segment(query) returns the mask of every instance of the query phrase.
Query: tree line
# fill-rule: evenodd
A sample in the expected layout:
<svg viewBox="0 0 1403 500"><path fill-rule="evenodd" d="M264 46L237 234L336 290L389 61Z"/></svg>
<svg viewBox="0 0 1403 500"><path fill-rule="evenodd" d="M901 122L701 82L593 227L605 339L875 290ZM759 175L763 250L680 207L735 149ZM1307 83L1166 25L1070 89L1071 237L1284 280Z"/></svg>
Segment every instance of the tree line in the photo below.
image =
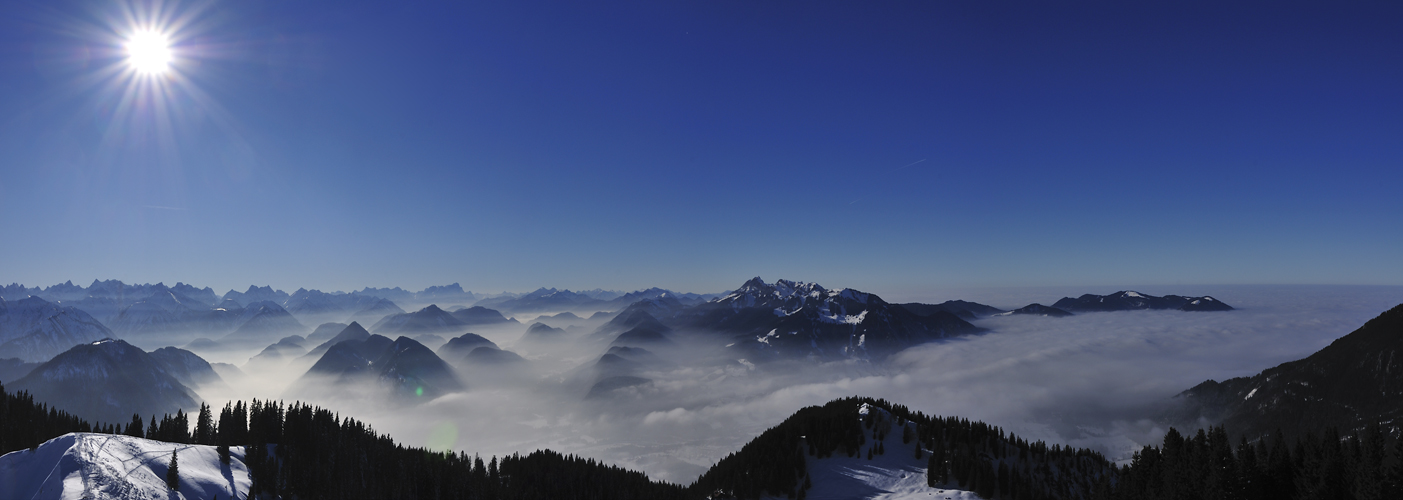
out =
<svg viewBox="0 0 1403 500"><path fill-rule="evenodd" d="M1269 438L1250 442L1242 437L1234 447L1224 427L1213 427L1188 437L1171 428L1160 446L1147 446L1133 456L1131 462L1118 471L1116 482L1098 484L1096 500L1201 498L1228 500L1309 499L1374 500L1403 498L1403 440L1393 439L1376 423L1349 435L1341 435L1337 429L1328 428L1318 436L1310 432L1290 443L1279 430Z"/></svg>
<svg viewBox="0 0 1403 500"><path fill-rule="evenodd" d="M365 423L305 404L255 400L228 403L215 417L209 405L202 405L192 428L184 411L145 421L138 415L125 425L92 423L37 402L27 392L9 393L0 384L0 454L34 448L48 440L72 432L122 434L176 443L217 446L221 461L235 460L232 448L243 447L243 459L251 474L252 486L241 498L363 499L412 498L454 500L621 499L684 499L687 493L680 485L650 480L645 474L589 459L547 450L487 459L461 452L440 452L397 444L390 436L378 433Z"/></svg>

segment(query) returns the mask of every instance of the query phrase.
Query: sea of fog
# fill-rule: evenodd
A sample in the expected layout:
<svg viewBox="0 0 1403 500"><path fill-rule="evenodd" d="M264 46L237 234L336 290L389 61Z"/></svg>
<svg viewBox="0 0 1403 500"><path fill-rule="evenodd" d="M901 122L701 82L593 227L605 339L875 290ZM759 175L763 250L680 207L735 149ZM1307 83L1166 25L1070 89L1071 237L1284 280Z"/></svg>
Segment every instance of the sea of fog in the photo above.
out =
<svg viewBox="0 0 1403 500"><path fill-rule="evenodd" d="M802 407L854 395L883 398L931 414L983 420L1028 439L1090 447L1122 461L1143 444L1156 443L1167 430L1153 418L1174 395L1205 380L1243 376L1311 354L1403 300L1403 287L1359 286L1203 286L1181 285L1108 288L1019 288L958 290L903 297L903 301L936 302L959 298L1010 309L1036 302L1049 305L1064 296L1132 289L1148 294L1211 295L1237 308L1230 312L1135 311L1080 314L1069 318L997 317L975 321L987 334L912 347L880 366L863 362L693 363L684 353L668 353L668 365L645 374L655 383L622 391L607 400L588 400L571 378L603 352L586 350L538 354L519 348L533 362L529 375L516 374L507 383L487 372L465 375L469 391L415 404L367 398L312 401L367 422L405 444L497 456L543 448L582 455L642 471L657 479L687 484L721 458ZM222 397L277 397L289 374L253 374L228 394L204 394L212 402ZM478 332L510 350L524 327Z"/></svg>

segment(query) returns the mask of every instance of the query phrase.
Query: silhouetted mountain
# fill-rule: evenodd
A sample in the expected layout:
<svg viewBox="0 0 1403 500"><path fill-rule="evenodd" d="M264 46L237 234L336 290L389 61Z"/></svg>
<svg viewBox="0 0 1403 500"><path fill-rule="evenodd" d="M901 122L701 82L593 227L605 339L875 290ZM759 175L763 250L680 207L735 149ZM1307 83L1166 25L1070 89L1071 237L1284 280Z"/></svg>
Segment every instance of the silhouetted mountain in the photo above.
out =
<svg viewBox="0 0 1403 500"><path fill-rule="evenodd" d="M883 400L867 398L847 398L801 409L715 464L688 488L693 498L740 499L775 498L891 498L1078 499L1111 498L1094 492L1111 488L1118 468L1094 450L1032 442L992 425L963 418L929 416ZM1152 485L1162 485L1174 476L1160 475Z"/></svg>
<svg viewBox="0 0 1403 500"><path fill-rule="evenodd" d="M527 328L521 339L523 342L542 343L548 343L557 341L564 336L566 332L562 329L554 328L542 323L534 323Z"/></svg>
<svg viewBox="0 0 1403 500"><path fill-rule="evenodd" d="M474 306L455 311L451 314L465 325L486 325L506 323L515 323L515 319L509 319L505 317L498 311L480 306Z"/></svg>
<svg viewBox="0 0 1403 500"><path fill-rule="evenodd" d="M581 317L571 312L566 311L555 315L543 316L536 318L538 321L543 320L557 320L565 322L584 320Z"/></svg>
<svg viewBox="0 0 1403 500"><path fill-rule="evenodd" d="M173 347L166 347L150 352L151 357L164 368L169 374L188 387L194 389L224 382L207 361L190 351Z"/></svg>
<svg viewBox="0 0 1403 500"><path fill-rule="evenodd" d="M37 399L81 417L108 422L129 422L133 414L148 415L170 413L197 408L198 396L173 376L165 365L149 354L120 340L104 339L97 342L78 345L42 364L24 377L5 387L10 390L27 390Z"/></svg>
<svg viewBox="0 0 1403 500"><path fill-rule="evenodd" d="M375 324L370 330L377 334L388 335L413 335L427 333L454 333L462 331L466 324L449 313L441 309L436 305L430 305L420 310L412 313L398 314L387 316Z"/></svg>
<svg viewBox="0 0 1403 500"><path fill-rule="evenodd" d="M388 338L380 335L371 335L363 340L349 340L337 342L329 346L327 350L308 371L308 375L325 375L340 376L361 374L367 370L375 359L394 342Z"/></svg>
<svg viewBox="0 0 1403 500"><path fill-rule="evenodd" d="M651 347L675 346L676 345L666 334L672 330L660 324L642 324L622 333L614 339L611 345L616 346Z"/></svg>
<svg viewBox="0 0 1403 500"><path fill-rule="evenodd" d="M621 375L617 376L607 377L594 384L587 393L585 399L601 399L616 396L615 393L624 389L633 388L650 385L653 381L646 378L634 376Z"/></svg>
<svg viewBox="0 0 1403 500"><path fill-rule="evenodd" d="M26 362L18 358L4 358L0 360L0 384L11 382L26 375L41 364L37 362Z"/></svg>
<svg viewBox="0 0 1403 500"><path fill-rule="evenodd" d="M112 322L112 329L116 334L129 338L135 338L150 334L196 332L220 333L229 331L241 324L241 311L233 311L212 306L201 301L184 296L158 284L153 294L124 308Z"/></svg>
<svg viewBox="0 0 1403 500"><path fill-rule="evenodd" d="M481 336L471 333L466 333L462 335L451 339L436 351L442 359L460 359L478 347L485 347L499 348L495 343Z"/></svg>
<svg viewBox="0 0 1403 500"><path fill-rule="evenodd" d="M376 299L350 316L353 321L361 321L373 324L390 315L399 314L403 314L406 312L393 302L388 299Z"/></svg>
<svg viewBox="0 0 1403 500"><path fill-rule="evenodd" d="M318 325L314 331L306 336L307 341L313 345L319 344L331 339L345 329L348 325L344 323L333 322L329 322Z"/></svg>
<svg viewBox="0 0 1403 500"><path fill-rule="evenodd" d="M113 336L112 332L88 314L75 308L55 304L38 297L29 297L12 303L0 298L0 359L13 357L28 362L41 362L46 361L76 345L87 343Z"/></svg>
<svg viewBox="0 0 1403 500"><path fill-rule="evenodd" d="M718 333L729 336L729 345L746 353L748 359L811 357L822 359L867 358L881 359L905 348L930 341L977 333L983 331L947 311L939 311L927 316L919 316L902 307L889 304L876 295L850 289L828 290L816 284L780 280L771 285L756 277L725 297L684 309L671 318L659 320L682 334L689 331Z"/></svg>
<svg viewBox="0 0 1403 500"><path fill-rule="evenodd" d="M404 312L391 302L383 298L355 293L328 293L317 290L297 289L283 304L287 311L297 317L343 320L368 309L372 309L387 311L373 318L377 320L385 315ZM374 315L374 310L369 313Z"/></svg>
<svg viewBox="0 0 1403 500"><path fill-rule="evenodd" d="M415 294L415 299L420 303L427 302L450 303L469 304L478 300L478 296L461 288L457 282L452 284L443 286L431 286Z"/></svg>
<svg viewBox="0 0 1403 500"><path fill-rule="evenodd" d="M680 293L655 287L624 294L609 301L613 309L622 309L641 300L654 299L669 297L683 305L695 305L726 295L724 294L710 294Z"/></svg>
<svg viewBox="0 0 1403 500"><path fill-rule="evenodd" d="M222 344L210 339L201 337L203 338L198 338L186 344L183 348L188 350L197 351L207 351L221 348Z"/></svg>
<svg viewBox="0 0 1403 500"><path fill-rule="evenodd" d="M42 289L38 287L27 287L24 285L16 283L11 283L10 285L0 286L0 298L11 302L21 300L27 298L32 295L37 296L42 293Z"/></svg>
<svg viewBox="0 0 1403 500"><path fill-rule="evenodd" d="M1231 307L1211 297L1189 297L1174 295L1158 297L1131 291L1122 291L1109 295L1101 295L1085 294L1077 298L1065 297L1054 303L1052 307L1071 312L1117 311L1150 309L1154 310L1173 309L1189 311L1229 311Z"/></svg>
<svg viewBox="0 0 1403 500"><path fill-rule="evenodd" d="M299 336L291 336L282 339L277 342L266 347L260 352L248 360L242 367L243 371L256 372L283 367L308 352L302 343L306 340Z"/></svg>
<svg viewBox="0 0 1403 500"><path fill-rule="evenodd" d="M502 311L507 311L513 313L538 313L542 312L600 310L609 302L566 290L557 290L553 288L541 288L519 297L486 299L479 301L475 305L493 308Z"/></svg>
<svg viewBox="0 0 1403 500"><path fill-rule="evenodd" d="M272 338L278 338L285 335L306 333L306 328L289 313L277 304L269 301L252 302L242 311L237 329L219 340L223 343L239 343L260 342Z"/></svg>
<svg viewBox="0 0 1403 500"><path fill-rule="evenodd" d="M403 397L422 397L428 399L444 394L462 390L463 386L449 366L428 348L410 338L402 336L392 342L380 335L373 335L363 341L347 340L333 345L309 370L307 376L333 376L336 384L354 387L366 380L376 380L388 386L393 394ZM298 390L305 390L317 382L305 378L293 386Z"/></svg>
<svg viewBox="0 0 1403 500"><path fill-rule="evenodd" d="M466 364L483 365L501 365L521 363L525 362L524 358L511 351L504 350L491 346L480 346L473 349L461 358Z"/></svg>
<svg viewBox="0 0 1403 500"><path fill-rule="evenodd" d="M1019 315L1029 315L1051 317L1062 317L1071 316L1072 313L1053 307L1050 307L1035 303L1025 306L1025 307L999 314L1000 316Z"/></svg>
<svg viewBox="0 0 1403 500"><path fill-rule="evenodd" d="M319 358L333 346L343 341L363 341L371 337L371 334L358 323L353 321L351 324L347 325L343 328L337 334L318 345L314 348L307 352L306 356L314 360Z"/></svg>
<svg viewBox="0 0 1403 500"><path fill-rule="evenodd" d="M260 287L250 286L248 290L244 292L239 292L232 290L223 295L222 300L233 300L245 307L249 307L252 303L266 301L275 303L280 305L286 302L290 297L290 295L280 290L275 290L268 286Z"/></svg>
<svg viewBox="0 0 1403 500"><path fill-rule="evenodd" d="M457 282L446 286L431 286L418 292L407 291L398 287L390 288L373 288L367 287L355 293L387 299L400 304L422 304L429 303L452 304L469 304L484 298L472 292L463 290Z"/></svg>
<svg viewBox="0 0 1403 500"><path fill-rule="evenodd" d="M65 301L79 300L87 296L87 292L82 286L73 284L71 280L64 283L50 286L44 289L40 296L54 302Z"/></svg>
<svg viewBox="0 0 1403 500"><path fill-rule="evenodd" d="M966 320L971 320L991 316L1005 312L1003 310L982 304L960 300L950 300L937 304L907 303L898 305L920 316L928 316L940 311L948 312Z"/></svg>
<svg viewBox="0 0 1403 500"><path fill-rule="evenodd" d="M1289 439L1333 427L1347 434L1378 422L1386 432L1396 435L1403 425L1403 362L1403 335L1403 304L1393 308L1306 358L1282 364L1250 377L1233 378L1220 383L1209 380L1176 396L1178 406L1166 417L1173 424L1221 423L1231 433L1253 439L1266 436L1280 428Z"/></svg>
<svg viewBox="0 0 1403 500"><path fill-rule="evenodd" d="M463 386L447 363L437 356L433 351L416 341L407 337L399 337L373 363L381 380L393 383L395 393L399 395L432 398L444 394L463 390Z"/></svg>
<svg viewBox="0 0 1403 500"><path fill-rule="evenodd" d="M599 327L589 337L594 340L605 341L611 340L623 333L636 328L642 327L658 331L672 331L648 311L652 308L640 303L620 313L604 324Z"/></svg>

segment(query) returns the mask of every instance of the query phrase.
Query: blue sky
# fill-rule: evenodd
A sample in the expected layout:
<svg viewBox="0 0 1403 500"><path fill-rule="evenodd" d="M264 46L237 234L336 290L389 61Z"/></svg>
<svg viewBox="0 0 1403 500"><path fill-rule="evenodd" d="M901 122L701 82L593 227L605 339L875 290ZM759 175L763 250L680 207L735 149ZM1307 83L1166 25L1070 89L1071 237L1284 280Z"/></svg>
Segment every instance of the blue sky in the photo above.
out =
<svg viewBox="0 0 1403 500"><path fill-rule="evenodd" d="M1396 3L1038 2L631 2L218 2L115 5L111 2L5 2L0 15L0 281L36 285L109 278L245 289L249 284L348 290L369 286L421 287L458 281L474 291L527 290L540 286L629 289L657 286L703 292L731 289L756 274L906 294L956 287L1210 283L1403 284L1403 29L1403 10ZM131 80L106 76L123 67L122 40L154 5L171 14L175 57L163 94L123 106Z"/></svg>

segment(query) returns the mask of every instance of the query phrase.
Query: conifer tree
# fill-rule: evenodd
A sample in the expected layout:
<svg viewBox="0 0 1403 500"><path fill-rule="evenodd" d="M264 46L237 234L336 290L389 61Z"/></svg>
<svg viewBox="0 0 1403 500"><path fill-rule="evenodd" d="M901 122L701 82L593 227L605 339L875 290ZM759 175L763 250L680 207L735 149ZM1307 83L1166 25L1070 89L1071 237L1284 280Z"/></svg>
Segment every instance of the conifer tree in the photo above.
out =
<svg viewBox="0 0 1403 500"><path fill-rule="evenodd" d="M197 444L208 445L215 444L215 432L212 413L210 407L206 404L202 402L198 416L194 439Z"/></svg>
<svg viewBox="0 0 1403 500"><path fill-rule="evenodd" d="M129 436L141 438L144 437L142 420L137 414L133 414L131 422L127 426L123 433L124 434Z"/></svg>
<svg viewBox="0 0 1403 500"><path fill-rule="evenodd" d="M171 459L168 465L168 470L166 476L166 483L169 489L175 491L179 491L178 454L178 449L173 449Z"/></svg>

